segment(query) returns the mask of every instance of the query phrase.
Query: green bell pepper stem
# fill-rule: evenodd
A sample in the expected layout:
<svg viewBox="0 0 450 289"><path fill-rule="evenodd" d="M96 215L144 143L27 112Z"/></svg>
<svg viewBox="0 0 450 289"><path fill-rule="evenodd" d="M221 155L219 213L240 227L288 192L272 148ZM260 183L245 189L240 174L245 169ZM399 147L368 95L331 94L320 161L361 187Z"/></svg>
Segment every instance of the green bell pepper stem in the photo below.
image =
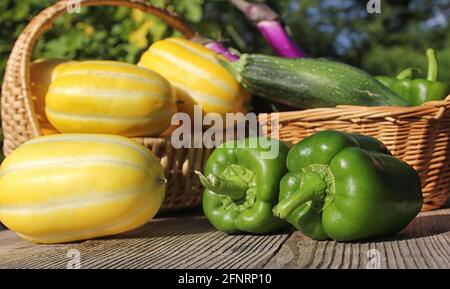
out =
<svg viewBox="0 0 450 289"><path fill-rule="evenodd" d="M210 173L206 178L200 171L195 171L195 174L199 177L200 181L205 188L218 194L229 196L233 200L240 200L244 198L247 191L249 187L248 183L238 176L232 176L225 178Z"/></svg>
<svg viewBox="0 0 450 289"><path fill-rule="evenodd" d="M411 79L415 78L420 71L419 69L415 68L407 68L400 72L396 77L397 80L402 80Z"/></svg>
<svg viewBox="0 0 450 289"><path fill-rule="evenodd" d="M297 208L307 202L312 200L317 201L323 200L325 197L325 191L327 187L327 183L316 173L311 173L304 177L304 181L300 187L298 191L291 196L283 200L276 205L273 210L274 215L280 218L285 219Z"/></svg>
<svg viewBox="0 0 450 289"><path fill-rule="evenodd" d="M427 79L428 81L432 81L433 82L437 80L438 76L438 67L437 58L436 54L434 50L430 48L428 48L426 52L428 64Z"/></svg>

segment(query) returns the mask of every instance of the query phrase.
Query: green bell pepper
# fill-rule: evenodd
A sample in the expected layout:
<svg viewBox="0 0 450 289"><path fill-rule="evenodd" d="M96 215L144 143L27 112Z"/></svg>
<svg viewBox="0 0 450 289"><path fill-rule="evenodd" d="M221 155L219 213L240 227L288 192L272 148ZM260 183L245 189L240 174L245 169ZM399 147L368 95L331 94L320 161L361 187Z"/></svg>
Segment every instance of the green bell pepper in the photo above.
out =
<svg viewBox="0 0 450 289"><path fill-rule="evenodd" d="M438 75L438 66L436 54L433 49L427 49L428 68L427 79L416 79L415 76L417 70L413 68L409 68L399 73L396 78L384 76L378 76L376 77L379 81L404 98L412 105L420 105L425 102L436 100L442 100L450 94L450 82L441 82L437 81Z"/></svg>
<svg viewBox="0 0 450 289"><path fill-rule="evenodd" d="M203 199L203 209L205 215L215 228L229 234L243 232L259 234L269 233L285 227L287 223L272 215L272 210L278 201L279 189L279 183L286 171L286 158L288 150L287 146L280 141L255 138L226 142L215 149L207 161L204 173L206 177L196 170L196 172L205 188ZM272 148L274 152L273 157L268 153Z"/></svg>
<svg viewBox="0 0 450 289"><path fill-rule="evenodd" d="M422 196L419 176L413 168L392 156L381 142L371 137L335 131L322 131L304 139L293 147L289 152L287 159L288 172L283 178L280 185L280 201L273 210L275 215L287 221L310 238L318 240L332 239L340 241L349 241L393 234L403 229L420 211L422 204Z"/></svg>

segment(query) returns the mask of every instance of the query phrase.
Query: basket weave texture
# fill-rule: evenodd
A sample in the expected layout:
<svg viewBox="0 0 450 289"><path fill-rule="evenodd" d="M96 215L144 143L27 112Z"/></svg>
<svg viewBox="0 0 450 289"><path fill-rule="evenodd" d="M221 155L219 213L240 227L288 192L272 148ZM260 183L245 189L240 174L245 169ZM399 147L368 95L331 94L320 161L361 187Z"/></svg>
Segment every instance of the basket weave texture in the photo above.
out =
<svg viewBox="0 0 450 289"><path fill-rule="evenodd" d="M317 131L332 129L371 135L383 141L393 154L413 166L420 174L424 196L423 211L442 207L448 198L450 183L450 96L443 101L429 102L421 106L413 107L378 107L338 106L334 108L322 108L276 114L262 115L258 118L266 133L271 133L270 119L278 118L280 140L295 143ZM42 33L51 28L54 20L59 16L67 12L67 7L71 2L66 0L62 0L38 14L28 25L19 37L8 60L2 91L1 107L4 136L4 152L6 156L24 142L32 138L39 137L41 133L31 98L29 75L32 49ZM212 150L203 148L174 149L168 138L153 138L143 137L134 139L153 151L160 158L168 180L167 192L162 211L198 206L201 202L202 187L193 171L203 169L206 161ZM159 17L188 38L196 37L196 33L178 18L141 0L80 0L80 6L124 6L141 10Z"/></svg>

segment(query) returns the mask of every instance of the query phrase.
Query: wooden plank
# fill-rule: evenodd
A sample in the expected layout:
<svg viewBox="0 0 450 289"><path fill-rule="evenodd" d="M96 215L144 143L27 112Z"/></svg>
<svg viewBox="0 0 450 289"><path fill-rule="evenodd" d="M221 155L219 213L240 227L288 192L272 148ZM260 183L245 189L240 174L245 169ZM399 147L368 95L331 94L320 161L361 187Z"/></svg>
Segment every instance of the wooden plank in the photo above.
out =
<svg viewBox="0 0 450 289"><path fill-rule="evenodd" d="M374 240L370 242L340 243L333 241L313 241L298 232L293 233L273 258L266 264L264 268L441 268L450 269L450 209L421 213L411 224L396 236Z"/></svg>
<svg viewBox="0 0 450 289"><path fill-rule="evenodd" d="M386 268L450 268L450 209L420 214L406 229L395 237L375 240L371 242L347 243L340 243L329 241L322 242L312 241L296 231L289 239L287 234L261 236L243 235L229 236L217 231L202 217L182 217L157 219L135 231L111 237L70 244L46 245L37 245L23 240L10 231L0 232L0 268L66 268L72 259L68 254L73 249L80 253L81 268L263 268L364 268L368 266ZM367 252L378 258L379 262L369 262Z"/></svg>
<svg viewBox="0 0 450 289"><path fill-rule="evenodd" d="M0 232L0 268L66 268L73 258L71 254L73 249L80 253L80 268L254 268L262 267L274 255L288 236L284 234L262 236L244 235L229 236L217 231L202 217L179 217L175 218L156 219L140 229L121 235L78 243L53 245L38 245L22 240L10 231Z"/></svg>

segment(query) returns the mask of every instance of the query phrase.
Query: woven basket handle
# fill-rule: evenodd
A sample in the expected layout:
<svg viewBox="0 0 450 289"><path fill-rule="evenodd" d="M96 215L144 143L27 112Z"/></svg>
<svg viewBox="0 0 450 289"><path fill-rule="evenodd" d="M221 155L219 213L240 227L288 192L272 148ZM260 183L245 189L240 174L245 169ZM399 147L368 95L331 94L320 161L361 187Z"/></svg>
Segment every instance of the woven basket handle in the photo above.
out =
<svg viewBox="0 0 450 289"><path fill-rule="evenodd" d="M68 13L78 5L82 6L121 6L138 9L144 12L155 15L180 32L189 39L196 36L196 32L179 18L142 0L79 0L75 1L65 0L61 0L44 10L31 20L17 40L10 55L5 72L4 82L2 88L2 121L5 138L4 141L4 153L8 154L20 144L30 139L41 135L38 121L36 117L31 97L29 70L31 59L32 50L40 36L46 31L52 28L54 20L63 14Z"/></svg>
<svg viewBox="0 0 450 289"><path fill-rule="evenodd" d="M440 101L436 101L425 103L421 106L433 106L438 107L438 108L434 114L433 118L437 120L442 118L444 117L448 117L450 114L450 95L448 95L444 100Z"/></svg>

